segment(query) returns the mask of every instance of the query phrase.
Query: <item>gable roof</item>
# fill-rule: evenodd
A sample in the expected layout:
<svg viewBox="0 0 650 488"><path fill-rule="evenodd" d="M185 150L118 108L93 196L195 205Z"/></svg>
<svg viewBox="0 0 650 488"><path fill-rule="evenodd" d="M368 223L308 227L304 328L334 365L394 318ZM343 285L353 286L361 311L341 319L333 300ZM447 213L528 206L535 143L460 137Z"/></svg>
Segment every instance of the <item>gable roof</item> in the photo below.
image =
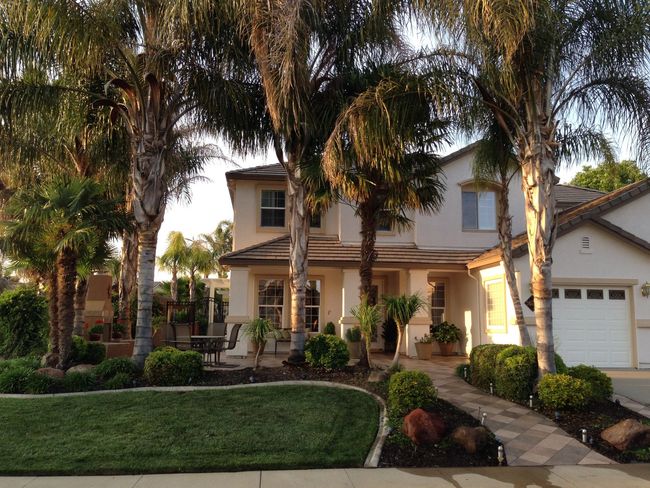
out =
<svg viewBox="0 0 650 488"><path fill-rule="evenodd" d="M413 245L409 246L377 246L375 265L402 268L429 268L434 266L439 268L465 270L467 263L481 254L482 250L444 249L422 249ZM270 265L289 266L289 236L285 235L222 256L218 261L223 265L231 265L240 266L265 264ZM309 242L308 253L308 263L313 266L332 266L357 267L359 263L360 245L343 245L336 237L312 235Z"/></svg>
<svg viewBox="0 0 650 488"><path fill-rule="evenodd" d="M606 213L650 192L650 178L648 178L603 195L576 207L569 208L559 213L556 221L558 237L568 233L586 222L591 222L641 248L650 251L650 243L619 227L601 218ZM498 245L483 253L468 264L469 269L500 261L501 257L500 247ZM512 253L514 258L524 256L527 251L527 236L525 232L513 237L512 243Z"/></svg>
<svg viewBox="0 0 650 488"><path fill-rule="evenodd" d="M559 209L562 210L581 204L591 201L605 194L605 192L576 186L567 184L556 184L556 204Z"/></svg>

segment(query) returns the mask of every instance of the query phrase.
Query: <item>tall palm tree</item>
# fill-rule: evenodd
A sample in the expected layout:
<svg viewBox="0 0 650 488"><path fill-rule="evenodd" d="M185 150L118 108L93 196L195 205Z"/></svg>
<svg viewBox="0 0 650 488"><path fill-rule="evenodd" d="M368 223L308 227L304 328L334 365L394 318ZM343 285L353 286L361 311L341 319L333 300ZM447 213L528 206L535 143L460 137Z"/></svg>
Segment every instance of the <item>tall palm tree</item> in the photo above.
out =
<svg viewBox="0 0 650 488"><path fill-rule="evenodd" d="M202 234L201 237L205 242L212 254L213 264L217 271L218 277L223 278L227 277L227 267L220 265L218 261L221 256L232 251L233 241L232 231L233 229L233 222L229 220L221 220L212 234Z"/></svg>
<svg viewBox="0 0 650 488"><path fill-rule="evenodd" d="M287 210L289 218L290 250L291 333L290 362L304 362L305 301L308 272L307 256L308 252L310 209L307 203L307 190L303 177L303 163L319 152L334 124L341 99L341 82L350 68L361 66L381 52L390 50L399 43L394 19L370 0L334 0L327 2L264 0L255 0L248 2L238 2L239 9L236 13L240 21L243 33L250 46L263 85L266 108L271 120L273 149L287 176Z"/></svg>
<svg viewBox="0 0 650 488"><path fill-rule="evenodd" d="M510 185L512 178L521 172L516 157L508 140L504 136L498 125L493 124L486 138L480 141L476 151L473 166L473 172L478 187L495 181L498 186L498 200L499 208L497 214L498 221L497 226L505 277L513 305L522 346L530 346L531 342L523 314L522 304L517 285L514 261L512 254L512 217L510 213Z"/></svg>
<svg viewBox="0 0 650 488"><path fill-rule="evenodd" d="M167 247L162 255L158 259L158 267L163 270L171 272L171 277L170 287L172 301L178 301L178 272L183 268L188 257L188 248L183 234L179 231L173 231L169 233L167 240Z"/></svg>
<svg viewBox="0 0 650 488"><path fill-rule="evenodd" d="M208 274L213 267L212 255L211 253L200 240L194 240L187 249L186 258L183 260L182 265L183 271L189 276L189 301L196 301L196 282L197 274Z"/></svg>
<svg viewBox="0 0 650 488"><path fill-rule="evenodd" d="M440 43L462 53L457 59L463 76L473 82L474 88L470 101L478 100L484 109L489 110L514 149L521 169L525 206L531 281L535 310L539 375L555 372L554 349L552 326L552 252L555 239L555 170L563 157L574 159L612 150L604 130L625 133L642 154L650 142L646 130L650 122L650 82L647 74L650 61L650 12L644 0L581 1L575 2L549 0L513 2L502 0L479 4L470 0L430 2L416 0L410 5L425 11L436 26L446 28L446 36Z"/></svg>

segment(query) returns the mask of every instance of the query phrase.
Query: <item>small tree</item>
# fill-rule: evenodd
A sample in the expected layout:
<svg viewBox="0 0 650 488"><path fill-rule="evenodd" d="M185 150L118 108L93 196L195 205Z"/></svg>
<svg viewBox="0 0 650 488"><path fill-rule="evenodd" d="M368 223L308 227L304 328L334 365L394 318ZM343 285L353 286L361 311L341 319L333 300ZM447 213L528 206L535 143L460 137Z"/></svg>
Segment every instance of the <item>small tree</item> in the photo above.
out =
<svg viewBox="0 0 650 488"><path fill-rule="evenodd" d="M627 185L644 179L648 177L647 173L638 167L635 161L625 160L618 162L605 160L594 167L588 165L583 167L581 171L577 173L571 181L572 185L593 189L606 192L610 192Z"/></svg>
<svg viewBox="0 0 650 488"><path fill-rule="evenodd" d="M391 368L397 368L399 365L399 353L405 328L410 320L414 317L416 313L424 307L427 303L417 294L412 295L390 296L384 297L384 303L388 316L393 318L397 325L398 335L397 346L393 360L391 364Z"/></svg>
<svg viewBox="0 0 650 488"><path fill-rule="evenodd" d="M249 338L256 347L256 351L254 363L254 370L259 367L260 356L263 352L265 346L269 336L276 330L271 321L265 318L258 317L254 319L245 327L244 332L245 336Z"/></svg>
<svg viewBox="0 0 650 488"><path fill-rule="evenodd" d="M381 314L378 305L370 305L365 296L362 302L358 307L351 309L351 313L359 322L359 324L366 351L368 367L372 367L370 347L373 335L376 329L377 324L381 319Z"/></svg>
<svg viewBox="0 0 650 488"><path fill-rule="evenodd" d="M167 240L168 245L163 255L158 258L158 266L161 270L165 270L171 272L171 295L172 301L178 301L178 272L183 267L188 256L188 247L181 231L173 231L169 233Z"/></svg>

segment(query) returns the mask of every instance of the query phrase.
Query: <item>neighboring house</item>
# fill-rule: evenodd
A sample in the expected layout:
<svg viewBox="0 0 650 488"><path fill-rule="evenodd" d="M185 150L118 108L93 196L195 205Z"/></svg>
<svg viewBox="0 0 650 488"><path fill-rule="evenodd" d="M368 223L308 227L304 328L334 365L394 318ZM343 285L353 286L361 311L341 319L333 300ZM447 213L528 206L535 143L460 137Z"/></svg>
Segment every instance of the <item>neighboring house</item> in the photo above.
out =
<svg viewBox="0 0 650 488"><path fill-rule="evenodd" d="M608 194L566 185L557 185L558 228L553 257L553 307L556 348L568 364L586 363L602 367L650 367L650 298L645 296L650 290L650 253L650 180L642 181ZM465 332L459 352L466 353L480 343L518 343L518 331L497 248L497 195L492 184L477 190L472 177L473 146L469 146L442 159L447 188L443 208L434 215L413 214L414 228L400 234L389 228L378 231L373 295L419 293L430 305L410 322L403 352L414 357L414 339L428 332L430 323L453 322ZM278 327L289 328L288 223L285 208L285 177L282 167L276 164L228 172L226 176L234 211L234 251L224 256L220 262L231 267L230 323L245 322L256 316L269 317ZM309 249L309 288L307 292L307 325L312 332L319 332L327 322L334 322L340 335L356 323L349 310L359 303L359 223L350 204L337 204L312 222ZM514 254L522 302L532 303L525 233L514 238ZM512 180L510 192L514 234L525 232L524 202L519 179ZM535 336L534 312L524 304L524 312L532 340ZM372 348L382 348L381 326Z"/></svg>

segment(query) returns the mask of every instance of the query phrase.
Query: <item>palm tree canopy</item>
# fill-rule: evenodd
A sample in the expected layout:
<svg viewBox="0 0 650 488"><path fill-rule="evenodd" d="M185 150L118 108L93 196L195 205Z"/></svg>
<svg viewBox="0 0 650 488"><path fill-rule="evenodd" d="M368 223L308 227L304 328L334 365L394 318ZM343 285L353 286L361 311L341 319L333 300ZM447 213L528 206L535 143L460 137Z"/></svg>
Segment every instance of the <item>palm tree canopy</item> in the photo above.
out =
<svg viewBox="0 0 650 488"><path fill-rule="evenodd" d="M188 253L188 246L182 232L178 231L172 231L168 234L167 241L167 247L162 255L158 259L158 266L163 270L171 271L175 269L177 270L184 266Z"/></svg>
<svg viewBox="0 0 650 488"><path fill-rule="evenodd" d="M383 298L385 309L389 317L392 317L399 326L402 327L406 326L409 322L420 310L426 306L426 302L417 294L412 295L388 296Z"/></svg>

